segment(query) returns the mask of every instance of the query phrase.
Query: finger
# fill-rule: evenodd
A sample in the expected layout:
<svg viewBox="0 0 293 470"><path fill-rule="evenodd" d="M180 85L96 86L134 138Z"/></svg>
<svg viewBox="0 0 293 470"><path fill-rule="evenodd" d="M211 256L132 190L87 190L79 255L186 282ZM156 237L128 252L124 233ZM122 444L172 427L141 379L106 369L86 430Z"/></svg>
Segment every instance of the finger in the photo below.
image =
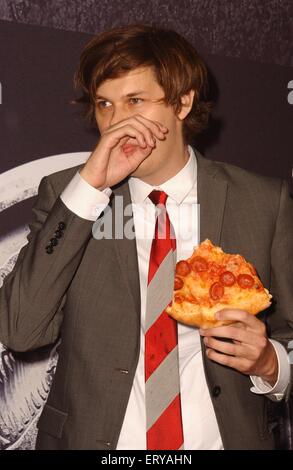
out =
<svg viewBox="0 0 293 470"><path fill-rule="evenodd" d="M265 333L265 325L255 316L244 310L236 309L224 309L216 312L216 318L221 321L230 320L243 323L247 327L254 331L258 331L261 333Z"/></svg>
<svg viewBox="0 0 293 470"><path fill-rule="evenodd" d="M215 338L209 337L204 338L204 342L207 348L215 350L223 354L231 355L237 357L244 358L248 360L253 361L257 360L259 356L259 350L256 345L241 343L236 344L234 343L229 343L225 341L221 341Z"/></svg>
<svg viewBox="0 0 293 470"><path fill-rule="evenodd" d="M225 354L219 353L212 349L206 349L206 354L209 359L214 361L225 366L230 367L239 371L243 373L247 373L248 375L250 368L250 361L244 358L242 358L231 356Z"/></svg>
<svg viewBox="0 0 293 470"><path fill-rule="evenodd" d="M156 124L159 128L165 132L167 132L169 131L167 127L160 122L152 119L152 120L146 117L139 113L138 113L134 115L134 116L142 120L142 122L148 123L152 125L152 124Z"/></svg>
<svg viewBox="0 0 293 470"><path fill-rule="evenodd" d="M147 134L150 139L154 139L154 137L159 138L157 139L163 140L166 138L165 133L161 130L159 126L154 123L150 121L143 121L143 119L139 116L134 116L133 119L134 119L133 124L135 126L143 132L147 132Z"/></svg>
<svg viewBox="0 0 293 470"><path fill-rule="evenodd" d="M114 130L129 124L138 130L143 134L145 139L148 144L152 146L155 141L154 136L161 140L165 139L165 134L160 128L160 127L155 124L151 121L147 120L143 123L141 116L136 115L128 118L115 124L115 125L110 128Z"/></svg>
<svg viewBox="0 0 293 470"><path fill-rule="evenodd" d="M234 322L233 325L233 327L238 328L246 328L244 324L240 322ZM241 342L236 340L234 340L232 341L236 344L241 344Z"/></svg>
<svg viewBox="0 0 293 470"><path fill-rule="evenodd" d="M144 137L145 140L148 145L153 146L154 146L155 140L153 135L149 128L148 128L139 121L135 119L131 118L132 119L128 119L123 122L117 123L115 126L115 130L128 125L139 131Z"/></svg>
<svg viewBox="0 0 293 470"><path fill-rule="evenodd" d="M209 348L217 351L222 353L234 356L243 356L243 347L241 342L237 345L233 343L229 343L225 341L221 341L213 337L205 337L204 340L205 345Z"/></svg>
<svg viewBox="0 0 293 470"><path fill-rule="evenodd" d="M137 121L138 121L150 129L150 131L154 133L158 138L163 138L168 131L168 129L157 121L152 121L148 119L141 115L138 114L134 116Z"/></svg>
<svg viewBox="0 0 293 470"><path fill-rule="evenodd" d="M143 147L144 147L149 144L146 142L144 134L133 126L132 126L128 124L126 125L120 126L117 128L105 131L102 135L102 137L109 136L111 137L111 139L107 139L107 144L111 147L113 147L119 143L121 139L127 136L136 138L139 144ZM154 144L152 141L152 146L153 148Z"/></svg>
<svg viewBox="0 0 293 470"><path fill-rule="evenodd" d="M233 340L233 343L236 344L243 344L241 342L237 340Z"/></svg>
<svg viewBox="0 0 293 470"><path fill-rule="evenodd" d="M234 323L233 321L233 326L236 327L240 328L244 328L244 326L243 322L235 321Z"/></svg>
<svg viewBox="0 0 293 470"><path fill-rule="evenodd" d="M230 339L235 340L243 343L247 336L247 331L243 328L235 327L232 325L227 325L229 326L224 326L220 327L205 329L206 330L200 329L199 331L202 337L216 337Z"/></svg>
<svg viewBox="0 0 293 470"><path fill-rule="evenodd" d="M208 330L205 330L202 336L204 336L204 343L206 338L210 338L214 337L216 339L220 338L233 340L232 341L235 346L239 345L246 348L249 348L249 351L243 354L253 358L255 349L259 349L263 348L267 341L265 337L254 332L243 329L235 328L231 328L227 327L221 327Z"/></svg>

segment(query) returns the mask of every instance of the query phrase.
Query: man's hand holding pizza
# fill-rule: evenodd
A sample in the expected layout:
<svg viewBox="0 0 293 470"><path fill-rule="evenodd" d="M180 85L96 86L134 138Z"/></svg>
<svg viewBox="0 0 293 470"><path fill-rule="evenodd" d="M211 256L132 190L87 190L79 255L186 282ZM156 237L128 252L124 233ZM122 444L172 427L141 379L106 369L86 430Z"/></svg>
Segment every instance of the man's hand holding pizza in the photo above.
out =
<svg viewBox="0 0 293 470"><path fill-rule="evenodd" d="M272 386L276 383L278 375L278 359L274 348L272 344L268 339L264 323L254 316L244 310L236 309L224 309L216 313L216 318L221 321L229 320L236 323L228 325L200 330L201 335L204 337L204 341L208 358L218 363L235 369L245 374L258 376L268 383ZM223 341L230 338L231 342Z"/></svg>
<svg viewBox="0 0 293 470"><path fill-rule="evenodd" d="M278 358L274 347L267 337L265 324L254 316L270 306L272 296L261 282L253 265L247 261L239 254L226 254L221 248L214 245L207 239L198 246L189 259L179 261L176 265L173 300L167 308L167 313L178 321L190 325L199 327L205 345L208 358L220 364L236 369L242 373L260 377L264 381L274 386L278 378Z"/></svg>

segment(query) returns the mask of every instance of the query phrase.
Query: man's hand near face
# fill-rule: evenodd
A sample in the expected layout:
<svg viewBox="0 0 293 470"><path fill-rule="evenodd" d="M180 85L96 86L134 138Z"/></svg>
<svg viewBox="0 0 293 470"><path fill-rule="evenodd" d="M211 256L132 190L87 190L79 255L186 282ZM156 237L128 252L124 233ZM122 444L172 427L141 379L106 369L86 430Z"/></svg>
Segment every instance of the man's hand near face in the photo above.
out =
<svg viewBox="0 0 293 470"><path fill-rule="evenodd" d="M150 120L139 114L136 114L109 127L102 134L97 146L83 167L80 171L80 175L91 185L100 190L117 184L133 172L151 153L156 144L156 139L165 140L168 129L158 122Z"/></svg>
<svg viewBox="0 0 293 470"><path fill-rule="evenodd" d="M235 323L225 326L200 330L200 334L204 337L204 342L207 348L206 351L208 358L218 363L235 369L245 374L258 376L268 383L272 386L276 383L278 375L278 361L275 349L267 337L265 325L259 319L243 310L231 310L225 309L217 313L217 319L222 320L230 320L235 321ZM233 340L230 342L222 341L221 338Z"/></svg>

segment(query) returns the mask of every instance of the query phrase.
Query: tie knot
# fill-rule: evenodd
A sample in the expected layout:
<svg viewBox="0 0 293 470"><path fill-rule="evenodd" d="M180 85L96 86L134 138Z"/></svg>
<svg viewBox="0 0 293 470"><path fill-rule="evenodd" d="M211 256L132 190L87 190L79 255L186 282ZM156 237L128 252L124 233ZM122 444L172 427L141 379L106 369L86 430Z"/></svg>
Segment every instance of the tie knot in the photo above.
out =
<svg viewBox="0 0 293 470"><path fill-rule="evenodd" d="M157 190L153 190L148 196L151 201L157 206L159 204L165 205L167 200L168 196L164 191Z"/></svg>

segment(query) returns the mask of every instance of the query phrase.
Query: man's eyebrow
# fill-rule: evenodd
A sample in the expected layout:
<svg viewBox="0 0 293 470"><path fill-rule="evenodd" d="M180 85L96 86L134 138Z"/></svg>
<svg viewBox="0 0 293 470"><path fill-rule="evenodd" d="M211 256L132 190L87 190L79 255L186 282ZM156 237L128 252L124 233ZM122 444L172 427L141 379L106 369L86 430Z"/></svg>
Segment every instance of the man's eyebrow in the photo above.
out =
<svg viewBox="0 0 293 470"><path fill-rule="evenodd" d="M148 92L141 90L137 91L136 91L126 94L125 97L131 97L136 96L140 94L145 94ZM105 96L99 95L97 93L96 98L97 99L106 99L106 100L109 98L103 97Z"/></svg>

